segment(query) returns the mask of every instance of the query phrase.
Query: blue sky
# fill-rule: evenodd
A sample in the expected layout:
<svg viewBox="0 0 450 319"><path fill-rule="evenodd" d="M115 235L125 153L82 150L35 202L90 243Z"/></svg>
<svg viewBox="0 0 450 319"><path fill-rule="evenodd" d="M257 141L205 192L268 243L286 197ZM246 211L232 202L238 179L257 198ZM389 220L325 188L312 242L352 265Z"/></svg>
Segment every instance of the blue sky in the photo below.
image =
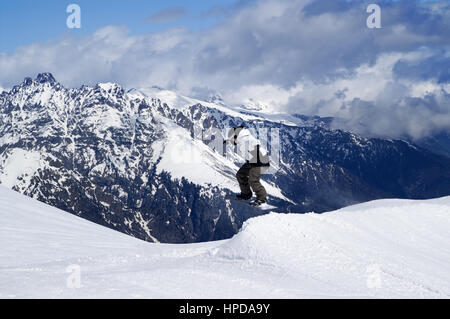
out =
<svg viewBox="0 0 450 319"><path fill-rule="evenodd" d="M210 27L220 21L225 15L218 14L220 9L224 12L240 2L236 0L164 0L129 0L125 1L113 0L74 0L70 1L58 0L8 0L0 2L0 51L11 53L17 47L39 41L45 41L57 39L68 32L78 35L87 35L106 25L126 25L133 34L159 31L176 26L182 26L194 30ZM67 29L66 24L67 14L66 9L71 2L77 4L81 7L82 19L82 29ZM173 20L164 22L157 22L145 21L150 15L172 8L183 8L185 14Z"/></svg>
<svg viewBox="0 0 450 319"><path fill-rule="evenodd" d="M172 27L184 27L194 30L210 28L219 22L235 9L250 5L257 1L247 0L128 0L73 0L69 1L61 0L8 0L0 2L0 52L12 53L17 47L37 42L42 42L54 40L69 33L77 35L87 35L104 26L111 25L126 25L132 34L140 34L148 32L156 32ZM77 3L82 9L82 29L67 29L66 24L67 14L66 9L70 3ZM166 9L182 8L185 12L182 16L170 21L162 22L152 22L145 19ZM420 2L444 2L448 0L420 0ZM342 1L340 2L350 2L351 7L352 0ZM368 3L381 1L364 1Z"/></svg>

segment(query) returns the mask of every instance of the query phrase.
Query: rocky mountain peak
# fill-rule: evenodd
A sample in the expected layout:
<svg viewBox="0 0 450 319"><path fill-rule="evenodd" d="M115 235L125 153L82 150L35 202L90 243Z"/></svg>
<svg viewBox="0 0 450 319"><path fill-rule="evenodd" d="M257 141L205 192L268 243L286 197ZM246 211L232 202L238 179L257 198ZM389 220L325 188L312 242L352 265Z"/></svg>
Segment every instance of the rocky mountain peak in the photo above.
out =
<svg viewBox="0 0 450 319"><path fill-rule="evenodd" d="M257 209L230 199L237 183L234 177L241 161L228 158L208 148L206 139L202 140L213 129L223 130L241 124L258 131L258 124L269 130L278 130L280 145L277 172L263 176L269 193L274 194L269 200L285 212L321 212L368 200L385 197L414 198L429 198L450 194L450 160L404 142L379 139L364 139L348 132L328 129L320 120L299 115L296 123L285 124L267 116L256 121L253 115L233 110L222 103L207 103L178 95L174 92L149 90L142 94L135 90L125 91L120 85L113 83L99 83L93 87L84 85L79 89L66 89L56 81L51 73L40 73L36 79L27 78L7 94L0 94L0 182L37 199L77 215L145 240L169 242L189 242L228 238L238 231L244 220L262 213ZM200 163L189 163L190 148L199 154ZM194 140L196 130L202 137Z"/></svg>
<svg viewBox="0 0 450 319"><path fill-rule="evenodd" d="M56 83L56 81L52 74L47 72L45 73L39 73L36 78L35 81L39 83L52 83L50 84Z"/></svg>

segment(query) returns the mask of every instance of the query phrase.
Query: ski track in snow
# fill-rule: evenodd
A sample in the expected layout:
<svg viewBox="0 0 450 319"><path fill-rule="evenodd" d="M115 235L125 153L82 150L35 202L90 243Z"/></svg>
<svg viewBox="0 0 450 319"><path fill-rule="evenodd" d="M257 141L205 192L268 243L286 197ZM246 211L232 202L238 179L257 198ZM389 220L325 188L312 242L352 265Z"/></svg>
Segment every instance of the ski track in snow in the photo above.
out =
<svg viewBox="0 0 450 319"><path fill-rule="evenodd" d="M378 200L322 214L279 214L273 213L248 220L237 235L230 239L214 242L181 245L148 243L79 218L0 186L0 298L266 298L450 298L450 197L421 201L399 200ZM66 283L71 273L67 271L69 265L79 265L81 288L69 288Z"/></svg>

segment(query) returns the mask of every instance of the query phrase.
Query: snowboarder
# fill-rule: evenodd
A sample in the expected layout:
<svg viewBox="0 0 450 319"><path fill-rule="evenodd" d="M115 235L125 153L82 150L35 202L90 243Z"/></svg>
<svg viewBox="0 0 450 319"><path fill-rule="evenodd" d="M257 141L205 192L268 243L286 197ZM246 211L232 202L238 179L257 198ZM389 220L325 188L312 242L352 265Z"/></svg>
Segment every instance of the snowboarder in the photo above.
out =
<svg viewBox="0 0 450 319"><path fill-rule="evenodd" d="M238 152L246 161L244 165L237 172L236 177L240 187L241 193L235 196L237 200L248 200L252 198L253 192L256 194L256 199L250 204L254 206L259 206L267 202L267 193L260 181L262 175L269 167L269 158L265 149L261 145L260 141L253 136L248 129L245 129L242 125L238 127L230 129L228 135L228 139L223 142L226 143L230 143L236 147Z"/></svg>

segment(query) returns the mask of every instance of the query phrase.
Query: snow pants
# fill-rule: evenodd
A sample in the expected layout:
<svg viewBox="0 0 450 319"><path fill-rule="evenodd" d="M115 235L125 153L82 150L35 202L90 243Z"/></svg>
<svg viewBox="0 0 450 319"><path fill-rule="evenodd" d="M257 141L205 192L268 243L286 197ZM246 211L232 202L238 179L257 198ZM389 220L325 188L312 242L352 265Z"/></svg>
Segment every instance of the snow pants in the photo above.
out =
<svg viewBox="0 0 450 319"><path fill-rule="evenodd" d="M267 201L267 194L265 189L261 183L260 179L262 175L267 169L267 167L260 167L254 166L248 163L246 163L239 169L236 175L241 190L241 194L252 194L252 190L254 192L259 200Z"/></svg>

